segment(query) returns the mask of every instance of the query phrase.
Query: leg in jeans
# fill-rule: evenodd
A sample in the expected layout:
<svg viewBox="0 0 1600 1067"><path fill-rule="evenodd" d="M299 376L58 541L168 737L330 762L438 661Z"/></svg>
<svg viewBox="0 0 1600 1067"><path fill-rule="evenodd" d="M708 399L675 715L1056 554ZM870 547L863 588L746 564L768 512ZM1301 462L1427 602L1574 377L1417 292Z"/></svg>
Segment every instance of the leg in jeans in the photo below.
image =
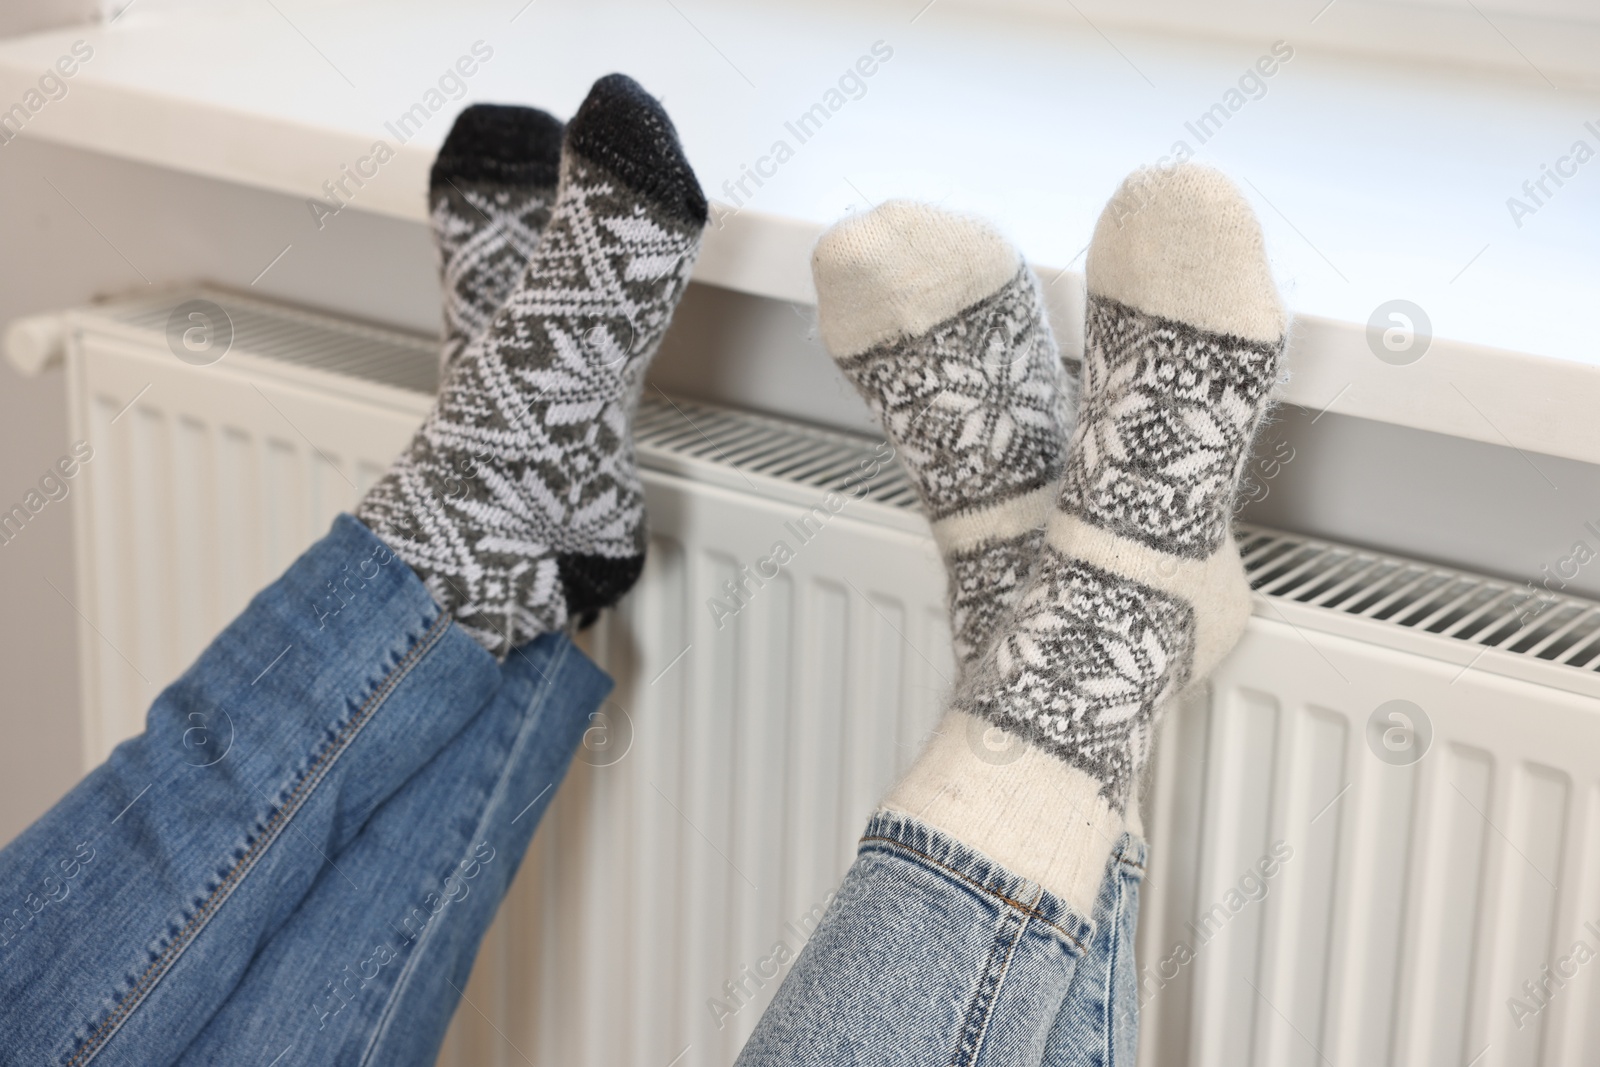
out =
<svg viewBox="0 0 1600 1067"><path fill-rule="evenodd" d="M1137 174L1101 218L1088 254L1089 325L1080 416L1040 530L1035 483L1054 461L1037 362L1034 288L1014 251L984 226L938 212L887 205L837 227L820 241L814 260L823 340L881 418L917 485L950 571L956 632L969 631L959 608L999 619L984 642L957 649L963 671L949 715L869 825L862 853L747 1047L743 1063L1040 1063L1064 1007L1062 1042L1101 1015L1100 1039L1115 1025L1113 996L1096 1005L1095 989L1117 990L1127 961L1114 937L1091 966L1104 969L1065 1003L1085 951L1080 941L1046 953L1009 930L1071 929L1067 916L1093 914L1163 707L1175 692L1203 677L1236 641L1249 614L1249 593L1227 523L1240 473L1265 412L1284 345L1284 319L1252 211L1226 179L1200 167ZM1102 934L1131 930L1132 914L1119 896L1110 900ZM969 589L992 590L1008 607L963 600ZM981 965L974 938L985 938L992 965Z"/></svg>
<svg viewBox="0 0 1600 1067"><path fill-rule="evenodd" d="M1040 1062L1049 1033L1089 942L1091 925L1041 885L1010 873L976 851L909 816L882 811L869 822L857 857L832 903L740 1055L737 1066L872 1064L876 1067L1012 1065Z"/></svg>
<svg viewBox="0 0 1600 1067"><path fill-rule="evenodd" d="M1080 962L1050 1033L1042 1060L1043 1067L1133 1067L1136 1061L1138 1030L1138 976L1134 951L1140 887L1144 874L1147 851L1143 840L1125 833L1113 850L1093 913L1094 932L1084 958Z"/></svg>
<svg viewBox="0 0 1600 1067"><path fill-rule="evenodd" d="M359 522L341 515L330 532L262 593L152 705L144 733L125 743L0 855L0 894L8 913L0 939L0 1063L146 1065L173 1061L228 996L254 955L289 918L329 862L353 840L369 816L475 716L502 684L493 657L450 621L414 574Z"/></svg>
<svg viewBox="0 0 1600 1067"><path fill-rule="evenodd" d="M1041 1063L1046 1067L1133 1067L1137 1039L1137 979L1133 947L1146 846L1126 833L1113 851L1090 924L1073 916L1056 897L1000 868L979 854L908 817L881 812L869 824L858 857L817 930L739 1057L738 1067L827 1063L998 1065Z"/></svg>
<svg viewBox="0 0 1600 1067"><path fill-rule="evenodd" d="M564 636L548 635L512 653L503 669L504 683L488 707L375 814L357 838L327 866L297 912L252 962L241 984L179 1062L198 1066L238 1059L243 1051L280 1067L372 1064L425 1067L433 1063L480 943L532 837L533 832L611 680Z"/></svg>
<svg viewBox="0 0 1600 1067"><path fill-rule="evenodd" d="M501 685L495 657L615 602L635 580L645 543L642 489L633 466L630 425L644 374L688 280L707 210L666 113L639 86L616 74L599 81L563 136L559 183L548 227L515 292L484 333L451 360L441 397L406 451L357 508L248 608L152 708L146 733L126 744L0 856L0 908L10 909L10 924L0 923L0 1053L7 1063L166 1063L188 1045L234 988L248 964L297 907L330 855L341 853L375 810L465 726Z"/></svg>

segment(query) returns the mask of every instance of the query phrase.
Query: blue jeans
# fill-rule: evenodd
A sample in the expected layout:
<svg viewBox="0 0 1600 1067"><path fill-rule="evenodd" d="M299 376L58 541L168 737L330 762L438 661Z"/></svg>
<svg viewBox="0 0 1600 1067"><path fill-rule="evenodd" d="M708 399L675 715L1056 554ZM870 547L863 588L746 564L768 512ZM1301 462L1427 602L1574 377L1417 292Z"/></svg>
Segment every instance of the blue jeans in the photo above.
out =
<svg viewBox="0 0 1600 1067"><path fill-rule="evenodd" d="M358 522L346 517L259 597L152 706L144 733L126 743L0 855L0 899L12 909L0 925L0 1062L7 1064L208 1064L245 1058L271 1064L431 1064L471 968L476 948L583 733L611 682L562 636L550 635L515 653L503 668L443 616L413 574ZM1131 948L1143 847L1126 839L1115 853L1091 925L1037 887L909 817L880 814L869 825L858 860L740 1059L741 1063L1131 1064L1136 992Z"/></svg>
<svg viewBox="0 0 1600 1067"><path fill-rule="evenodd" d="M1137 981L1133 953L1138 887L1144 868L1144 845L1126 835L1113 851L1092 922L1074 914L1054 895L912 817L881 811L868 822L857 859L737 1060L738 1067L831 1067L835 1065L986 1067L1132 1065L1137 1031Z"/></svg>
<svg viewBox="0 0 1600 1067"><path fill-rule="evenodd" d="M1138 973L1135 946L1140 887L1148 858L1144 841L1124 833L1112 852L1093 912L1094 933L1084 956L1078 963L1065 1000L1049 1031L1041 1067L1134 1067L1137 1057L1138 1019Z"/></svg>
<svg viewBox="0 0 1600 1067"><path fill-rule="evenodd" d="M357 521L347 516L260 595L152 705L144 733L125 743L0 855L0 1063L154 1065L234 1059L276 1043L262 1063L430 1063L485 929L561 773L611 682L561 635L543 637L501 666L442 613L414 574Z"/></svg>

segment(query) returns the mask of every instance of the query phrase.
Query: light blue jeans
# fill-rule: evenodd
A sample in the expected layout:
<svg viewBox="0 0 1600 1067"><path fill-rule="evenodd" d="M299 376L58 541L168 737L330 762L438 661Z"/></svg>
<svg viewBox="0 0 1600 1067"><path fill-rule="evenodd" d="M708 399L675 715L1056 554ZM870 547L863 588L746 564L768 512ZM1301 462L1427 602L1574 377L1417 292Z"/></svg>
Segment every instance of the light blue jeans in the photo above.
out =
<svg viewBox="0 0 1600 1067"><path fill-rule="evenodd" d="M1137 978L1132 945L1146 848L1126 834L1113 851L1091 921L1077 915L1053 894L912 817L882 811L869 821L856 859L831 904L741 1053L737 1067L929 1067L1080 1067L1134 1064L1137 1030Z"/></svg>
<svg viewBox="0 0 1600 1067"><path fill-rule="evenodd" d="M1051 1026L1042 1060L1043 1067L1134 1067L1137 1057L1138 1019L1138 973L1135 952L1139 894L1148 856L1144 841L1124 833L1111 855L1093 913L1094 931L1084 956L1079 960L1063 1004Z"/></svg>
<svg viewBox="0 0 1600 1067"><path fill-rule="evenodd" d="M612 683L563 636L548 635L516 652L503 667L441 612L415 575L358 522L346 516L244 611L151 707L143 734L130 739L0 855L0 1064L152 1067L171 1063L378 1064L432 1064L482 936L572 753Z"/></svg>

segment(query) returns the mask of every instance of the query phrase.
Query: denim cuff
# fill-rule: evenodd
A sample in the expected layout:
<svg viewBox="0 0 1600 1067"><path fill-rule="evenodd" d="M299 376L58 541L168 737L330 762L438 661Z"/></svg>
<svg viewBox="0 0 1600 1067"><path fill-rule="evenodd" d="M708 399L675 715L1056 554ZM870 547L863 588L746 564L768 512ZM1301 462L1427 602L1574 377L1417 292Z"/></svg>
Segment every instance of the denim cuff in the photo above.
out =
<svg viewBox="0 0 1600 1067"><path fill-rule="evenodd" d="M1142 838L1124 831L1112 851L1112 860L1126 876L1139 880L1143 879L1147 864L1148 852L1148 845Z"/></svg>
<svg viewBox="0 0 1600 1067"><path fill-rule="evenodd" d="M1047 924L1057 932L1075 955L1083 955L1093 935L1093 924L1040 884L1012 872L987 856L911 816L890 810L881 810L871 817L860 842L860 853L881 852L900 856L938 873L976 893L984 894ZM1144 858L1144 843L1124 834L1130 850L1127 855L1136 855L1141 876Z"/></svg>

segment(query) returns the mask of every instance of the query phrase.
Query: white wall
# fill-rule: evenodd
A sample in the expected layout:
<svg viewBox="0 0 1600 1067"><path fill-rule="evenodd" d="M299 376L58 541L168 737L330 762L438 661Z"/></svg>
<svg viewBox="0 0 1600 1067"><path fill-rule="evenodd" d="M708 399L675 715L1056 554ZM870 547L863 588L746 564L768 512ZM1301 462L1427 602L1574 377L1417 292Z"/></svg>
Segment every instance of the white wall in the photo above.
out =
<svg viewBox="0 0 1600 1067"><path fill-rule="evenodd" d="M50 28L93 20L100 15L100 0L8 0L0 10L0 37L15 36Z"/></svg>
<svg viewBox="0 0 1600 1067"><path fill-rule="evenodd" d="M1114 37L1120 28L1138 28L1188 37L1228 38L1251 41L1291 40L1295 45L1421 63L1473 68L1494 68L1540 82L1589 87L1600 85L1600 6L1589 0L1217 0L964 0L944 0L947 5L1042 14L1078 24L1088 23Z"/></svg>

